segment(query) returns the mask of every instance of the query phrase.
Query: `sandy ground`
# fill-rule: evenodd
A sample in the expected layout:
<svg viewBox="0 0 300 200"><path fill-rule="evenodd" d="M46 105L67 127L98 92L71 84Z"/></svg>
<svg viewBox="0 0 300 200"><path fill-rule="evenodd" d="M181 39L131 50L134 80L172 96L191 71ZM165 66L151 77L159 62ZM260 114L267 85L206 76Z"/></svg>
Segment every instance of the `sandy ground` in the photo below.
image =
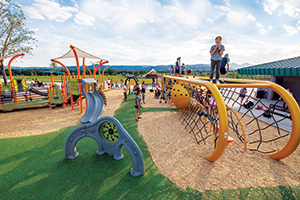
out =
<svg viewBox="0 0 300 200"><path fill-rule="evenodd" d="M193 135L189 133L189 129L185 129L185 124L181 124L179 120L181 113L175 112L148 112L141 114L142 118L138 123L138 131L143 137L147 145L155 164L161 173L179 186L184 188L188 186L199 191L225 189L231 189L249 187L262 187L283 185L300 183L300 147L290 156L280 161L273 160L269 156L254 152L244 149L242 144L235 135L228 133L236 140L229 144L221 158L217 161L213 163L206 160L204 156L210 154L214 151L212 139L208 139L206 146L203 143L197 144ZM16 137L43 134L58 130L64 127L80 124L81 115L79 106L76 106L73 112L69 106L67 109L59 108L51 109L47 108L43 108L5 113L0 114L1 125L0 138ZM118 109L122 101L122 90L113 90L105 93L108 100L108 106L104 107L102 116L113 116L115 110ZM159 99L154 99L154 93L146 92L146 103L142 107L165 107L176 108L172 103L159 103ZM284 144L278 144L279 146L285 144L286 140L281 140ZM268 132L277 132L274 129Z"/></svg>
<svg viewBox="0 0 300 200"><path fill-rule="evenodd" d="M300 184L300 147L293 154L286 158L279 161L273 160L268 156L242 148L244 146L235 135L228 133L234 138L234 142L229 144L221 158L217 161L213 163L206 160L204 156L210 154L214 151L212 139L208 139L206 146L203 143L197 144L195 138L192 133L189 134L189 128L185 129L185 124L181 124L179 120L181 113L175 112L151 112L141 114L142 118L138 124L138 132L142 135L148 146L153 160L161 173L179 186L184 188L188 186L199 191L203 192L207 190L232 189L248 187L263 187L283 185ZM153 95L147 94L145 107L156 107L165 106L171 107L170 104L159 103L159 100L153 99ZM284 146L289 138L285 138L274 143L279 146ZM271 126L265 134L277 133L277 129ZM246 133L254 128L252 127L245 127Z"/></svg>
<svg viewBox="0 0 300 200"><path fill-rule="evenodd" d="M43 134L59 130L62 128L81 124L80 119L83 115L85 111L86 107L85 100L83 102L84 108L83 113L80 113L80 107L76 104L72 112L70 104L67 108L58 107L54 109L47 108L40 108L8 112L4 113L0 113L1 128L0 131L0 138L4 138L26 136ZM107 99L108 105L104 107L103 111L102 116L114 116L114 111L118 109L122 101L123 95L122 90L113 90L105 92Z"/></svg>

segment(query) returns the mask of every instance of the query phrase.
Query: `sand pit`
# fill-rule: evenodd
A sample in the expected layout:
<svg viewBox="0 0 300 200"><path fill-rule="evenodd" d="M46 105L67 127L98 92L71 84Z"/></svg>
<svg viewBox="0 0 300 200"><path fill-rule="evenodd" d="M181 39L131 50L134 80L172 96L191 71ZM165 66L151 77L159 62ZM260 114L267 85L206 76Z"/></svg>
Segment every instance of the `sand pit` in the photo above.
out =
<svg viewBox="0 0 300 200"><path fill-rule="evenodd" d="M193 135L188 133L190 129L184 129L185 125L178 121L180 117L180 113L174 112L162 112L148 113L150 112L141 114L144 120L140 120L138 124L138 132L142 135L148 146L153 160L161 173L179 186L184 188L188 186L199 191L203 192L207 190L232 189L248 187L263 187L283 185L300 184L300 150L299 148L290 156L280 161L273 160L269 156L247 150L243 148L243 143L240 142L235 135L230 134L235 140L233 143L229 144L221 158L217 161L213 163L206 160L205 155L213 153L213 141L209 140L207 145L201 144L197 144ZM160 101L152 98L148 98L145 107L153 104L157 107L166 105L158 103ZM278 142L278 145L284 146L287 140L282 140L283 145ZM275 128L271 127L270 132L276 132Z"/></svg>
<svg viewBox="0 0 300 200"><path fill-rule="evenodd" d="M71 109L71 105L68 105L68 107L64 109L65 108L59 107L54 109L46 108L38 108L34 109L24 110L2 113L0 113L1 128L0 133L0 138L6 138L15 137L36 135L43 134L59 130L59 129L80 124L80 119L84 113L80 113L80 107L76 105L73 112ZM121 104L123 95L122 90L112 90L105 92L107 99L108 104L104 107L103 111L102 116L113 116L115 111L119 108L120 104ZM84 109L85 112L85 108L85 101L83 101Z"/></svg>

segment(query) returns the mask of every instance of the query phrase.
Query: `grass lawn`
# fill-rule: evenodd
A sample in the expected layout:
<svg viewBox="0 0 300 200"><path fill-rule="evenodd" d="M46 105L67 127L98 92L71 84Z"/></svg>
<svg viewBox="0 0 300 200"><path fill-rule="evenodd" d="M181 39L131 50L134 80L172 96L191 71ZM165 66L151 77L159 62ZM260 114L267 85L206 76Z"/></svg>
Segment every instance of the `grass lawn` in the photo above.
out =
<svg viewBox="0 0 300 200"><path fill-rule="evenodd" d="M64 143L67 136L74 127L65 128L59 131L37 136L3 139L0 140L0 146L1 150L0 159L0 199L94 199L300 199L300 185L296 186L284 186L264 188L243 188L235 190L230 190L208 191L201 193L190 188L183 189L178 187L168 179L162 175L156 167L151 157L146 144L137 131L137 123L134 117L135 108L133 107L135 95L128 95L128 102L123 102L121 106L115 113L114 117L118 119L124 127L136 142L141 150L143 155L145 166L145 176L134 177L129 174L132 167L132 163L129 152L123 147L124 158L118 161L114 160L112 155L107 154L99 156L96 154L97 146L96 142L90 138L84 138L78 142L76 148L80 155L75 160L64 160ZM177 109L165 108L142 108L140 112L158 112L168 110L177 112Z"/></svg>

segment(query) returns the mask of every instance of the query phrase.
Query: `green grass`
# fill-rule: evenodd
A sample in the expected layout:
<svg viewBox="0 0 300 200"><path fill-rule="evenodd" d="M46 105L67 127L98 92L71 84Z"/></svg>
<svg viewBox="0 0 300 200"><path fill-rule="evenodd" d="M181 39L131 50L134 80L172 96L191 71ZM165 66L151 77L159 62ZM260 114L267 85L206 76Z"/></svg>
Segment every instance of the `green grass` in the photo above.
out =
<svg viewBox="0 0 300 200"><path fill-rule="evenodd" d="M159 172L150 156L147 145L137 131L137 124L134 118L135 109L133 105L135 95L128 95L128 102L123 102L120 108L115 112L115 116L121 123L136 142L142 151L145 165L145 176L133 177L129 174L132 167L132 162L128 151L123 147L124 158L118 161L114 160L112 155L107 154L99 156L96 154L97 146L96 142L90 138L84 138L78 142L76 147L80 155L75 160L64 160L64 143L67 136L74 127L65 128L59 131L37 136L3 139L0 140L0 146L1 150L0 159L0 199L115 199L300 199L300 185L296 186L285 186L262 188L247 188L231 190L207 191L203 193L197 191L189 188L183 189L179 188L173 183ZM170 108L161 109L142 108L140 112L172 110L170 111L178 111Z"/></svg>

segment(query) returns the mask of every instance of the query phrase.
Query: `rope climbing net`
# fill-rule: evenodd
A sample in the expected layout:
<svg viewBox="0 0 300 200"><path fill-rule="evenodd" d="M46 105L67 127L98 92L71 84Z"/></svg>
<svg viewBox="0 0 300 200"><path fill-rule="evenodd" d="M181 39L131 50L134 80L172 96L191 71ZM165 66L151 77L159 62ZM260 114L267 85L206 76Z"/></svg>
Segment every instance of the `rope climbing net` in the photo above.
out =
<svg viewBox="0 0 300 200"><path fill-rule="evenodd" d="M271 158L280 159L287 157L297 148L300 142L300 124L295 122L300 120L300 110L296 101L286 90L274 83L261 81L230 80L225 84L213 84L198 78L189 79L166 76L162 77L162 83L165 83L164 91L171 91L172 101L181 111L181 115L179 120L194 136L197 143L210 144L212 140L216 149L212 154L205 157L211 161L216 161L223 153L225 149L224 144L228 142L229 135L243 143L245 148L264 154L268 154ZM266 100L267 94L269 99L273 95L275 100ZM221 138L222 142L218 142ZM283 106L283 101L286 106ZM212 159L208 158L211 155Z"/></svg>

